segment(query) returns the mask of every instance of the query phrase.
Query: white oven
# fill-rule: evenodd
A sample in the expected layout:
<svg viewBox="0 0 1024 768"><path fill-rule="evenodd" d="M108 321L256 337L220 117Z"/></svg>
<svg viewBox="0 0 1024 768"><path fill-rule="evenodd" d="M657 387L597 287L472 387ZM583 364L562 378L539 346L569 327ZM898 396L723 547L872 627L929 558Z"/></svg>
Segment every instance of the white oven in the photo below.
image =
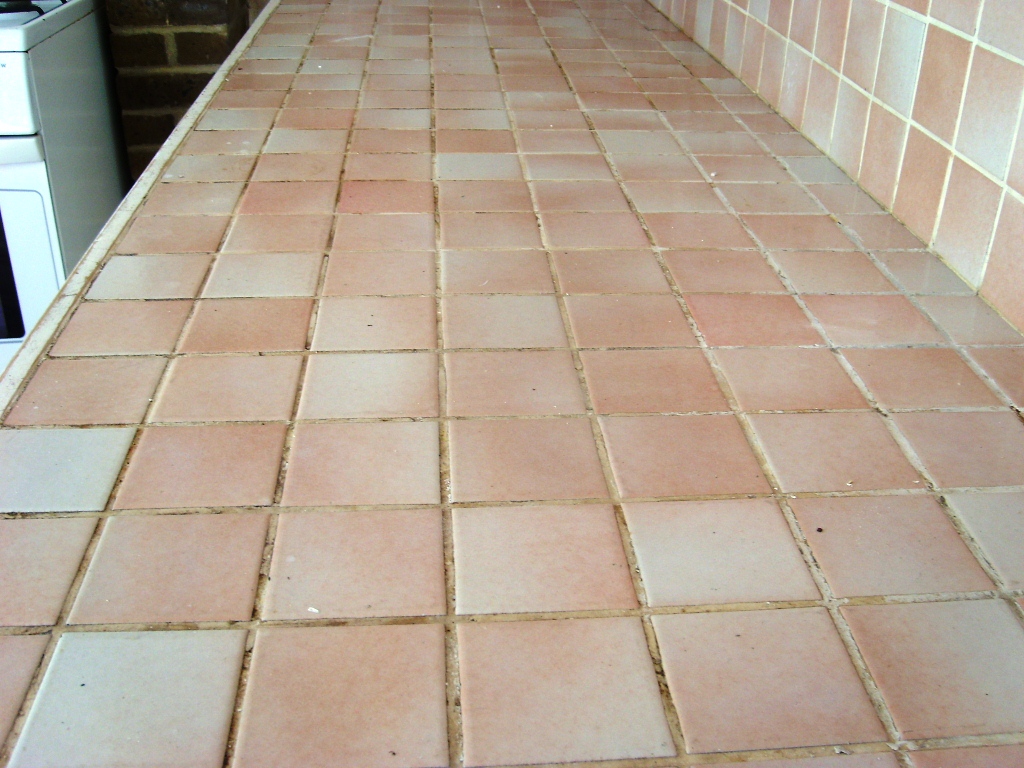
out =
<svg viewBox="0 0 1024 768"><path fill-rule="evenodd" d="M64 281L119 202L125 189L124 165L118 141L117 116L104 49L105 32L95 12L94 0L0 0L0 310L0 373L4 369L25 336L47 308Z"/></svg>

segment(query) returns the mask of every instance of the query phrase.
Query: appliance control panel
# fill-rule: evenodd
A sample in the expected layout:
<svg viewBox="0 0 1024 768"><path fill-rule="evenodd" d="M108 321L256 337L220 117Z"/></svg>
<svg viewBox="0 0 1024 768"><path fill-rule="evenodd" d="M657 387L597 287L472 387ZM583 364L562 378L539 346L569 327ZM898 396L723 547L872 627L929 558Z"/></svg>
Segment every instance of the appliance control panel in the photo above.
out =
<svg viewBox="0 0 1024 768"><path fill-rule="evenodd" d="M33 135L39 130L32 98L28 68L30 66L28 54L21 52L0 52L0 136Z"/></svg>

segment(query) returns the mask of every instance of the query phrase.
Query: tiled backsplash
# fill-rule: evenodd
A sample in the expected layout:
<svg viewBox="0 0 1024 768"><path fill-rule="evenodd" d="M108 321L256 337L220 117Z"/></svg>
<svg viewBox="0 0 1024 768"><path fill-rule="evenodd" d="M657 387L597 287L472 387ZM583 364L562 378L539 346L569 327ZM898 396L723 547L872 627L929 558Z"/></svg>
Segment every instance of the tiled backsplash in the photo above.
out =
<svg viewBox="0 0 1024 768"><path fill-rule="evenodd" d="M1024 87L1024 3L1020 0L650 0L654 4L814 142L933 249L1019 328L1024 326L1024 127L1021 116Z"/></svg>

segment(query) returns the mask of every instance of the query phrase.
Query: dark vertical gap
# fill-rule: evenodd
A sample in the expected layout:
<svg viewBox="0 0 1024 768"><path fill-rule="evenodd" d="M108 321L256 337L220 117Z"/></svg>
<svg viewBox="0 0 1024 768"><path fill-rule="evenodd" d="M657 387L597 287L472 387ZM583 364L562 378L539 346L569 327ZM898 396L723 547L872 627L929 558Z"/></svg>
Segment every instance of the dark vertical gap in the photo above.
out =
<svg viewBox="0 0 1024 768"><path fill-rule="evenodd" d="M25 330L16 288L11 260L2 218L0 213L0 338L19 338L25 336Z"/></svg>

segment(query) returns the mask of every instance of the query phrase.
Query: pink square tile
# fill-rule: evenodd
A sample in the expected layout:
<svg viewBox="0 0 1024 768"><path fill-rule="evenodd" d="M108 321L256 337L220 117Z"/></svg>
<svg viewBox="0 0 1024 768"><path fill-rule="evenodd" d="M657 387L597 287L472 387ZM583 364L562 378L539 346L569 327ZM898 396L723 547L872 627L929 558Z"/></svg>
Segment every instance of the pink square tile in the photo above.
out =
<svg viewBox="0 0 1024 768"><path fill-rule="evenodd" d="M145 623L249 620L252 616L268 521L266 515L243 514L201 515L118 516L108 520L69 618L70 624Z"/></svg>
<svg viewBox="0 0 1024 768"><path fill-rule="evenodd" d="M469 180L467 181L442 181L438 183L439 196L438 201L439 211L488 212L533 212L533 206L528 185L522 181L484 180Z"/></svg>
<svg viewBox="0 0 1024 768"><path fill-rule="evenodd" d="M795 499L791 504L818 563L836 595L841 597L983 591L994 587L938 503L931 496L877 496L837 498Z"/></svg>
<svg viewBox="0 0 1024 768"><path fill-rule="evenodd" d="M644 218L658 246L669 248L699 249L738 248L750 248L754 246L753 241L735 217L723 214L691 213L647 213Z"/></svg>
<svg viewBox="0 0 1024 768"><path fill-rule="evenodd" d="M492 416L580 414L585 413L585 406L576 369L569 351L510 351L506 352L459 352L445 354L448 416Z"/></svg>
<svg viewBox="0 0 1024 768"><path fill-rule="evenodd" d="M292 181L290 182L253 182L249 184L242 198L238 212L242 214L329 214L333 212L338 189L337 182L321 181Z"/></svg>
<svg viewBox="0 0 1024 768"><path fill-rule="evenodd" d="M686 292L725 292L780 293L786 290L774 271L760 253L748 251L671 251L663 253L663 258L680 290Z"/></svg>
<svg viewBox="0 0 1024 768"><path fill-rule="evenodd" d="M384 422L368 423L301 424L296 427L281 503L286 506L325 506L403 504L436 504L440 502L439 479L438 427L436 422Z"/></svg>
<svg viewBox="0 0 1024 768"><path fill-rule="evenodd" d="M143 419L166 363L164 358L147 357L141 358L48 359L43 361L5 420L7 425L72 425L137 423Z"/></svg>
<svg viewBox="0 0 1024 768"><path fill-rule="evenodd" d="M145 216L202 214L209 215L219 214L224 215L232 213L242 191L243 183L221 182L223 183L173 184L157 184L150 193L141 211Z"/></svg>
<svg viewBox="0 0 1024 768"><path fill-rule="evenodd" d="M449 424L452 473L452 498L459 502L482 501L521 501L606 498L607 490L590 423L586 418L556 419L456 421Z"/></svg>
<svg viewBox="0 0 1024 768"><path fill-rule="evenodd" d="M49 635L0 636L0 739L5 739L17 716L34 674L50 639Z"/></svg>
<svg viewBox="0 0 1024 768"><path fill-rule="evenodd" d="M908 134L900 178L893 207L894 214L914 233L924 241L931 242L951 158L951 152L920 130L912 127Z"/></svg>
<svg viewBox="0 0 1024 768"><path fill-rule="evenodd" d="M918 300L928 313L950 336L955 343L973 345L1024 345L1024 337L978 296L923 296Z"/></svg>
<svg viewBox="0 0 1024 768"><path fill-rule="evenodd" d="M179 346L181 352L259 352L301 350L305 348L310 316L313 305L312 299L296 298L241 298L237 299L213 299L200 301Z"/></svg>
<svg viewBox="0 0 1024 768"><path fill-rule="evenodd" d="M627 190L636 207L641 213L678 212L725 212L725 207L715 194L711 186L702 182L636 181L627 183Z"/></svg>
<svg viewBox="0 0 1024 768"><path fill-rule="evenodd" d="M921 459L926 469L940 487L1009 486L1020 485L1024 472L1024 426L1014 412L927 412L923 413L902 413L894 416L895 421Z"/></svg>
<svg viewBox="0 0 1024 768"><path fill-rule="evenodd" d="M304 419L411 417L436 417L438 413L438 379L436 354L426 352L401 353L321 354L310 357L297 418Z"/></svg>
<svg viewBox="0 0 1024 768"><path fill-rule="evenodd" d="M923 408L1002 405L1001 401L971 369L956 352L950 349L934 349L844 349L844 355L881 405L887 408Z"/></svg>
<svg viewBox="0 0 1024 768"><path fill-rule="evenodd" d="M56 623L73 580L77 574L82 558L91 539L97 522L95 518L56 518L52 519L5 519L0 522L0 625L7 626L51 625ZM0 715L0 733L6 727Z"/></svg>
<svg viewBox="0 0 1024 768"><path fill-rule="evenodd" d="M644 248L650 246L647 237L633 213L625 212L578 213L574 212L541 212L540 217L542 227L546 236L548 245L553 248Z"/></svg>
<svg viewBox="0 0 1024 768"><path fill-rule="evenodd" d="M210 254L186 254L188 255L113 256L104 266L88 290L87 297L94 300L111 299L170 299L195 297L205 279L212 259Z"/></svg>
<svg viewBox="0 0 1024 768"><path fill-rule="evenodd" d="M465 762L469 767L530 763L568 762L666 756L675 755L641 623L633 618L594 619L458 624Z"/></svg>
<svg viewBox="0 0 1024 768"><path fill-rule="evenodd" d="M286 513L281 516L277 531L264 611L264 618L291 620L363 617L439 615L445 612L444 560L440 510L420 509L367 512Z"/></svg>
<svg viewBox="0 0 1024 768"><path fill-rule="evenodd" d="M769 215L755 215L747 214L741 218L750 227L761 242L769 249L810 250L852 250L856 247L839 229L833 220L826 216L773 214Z"/></svg>
<svg viewBox="0 0 1024 768"><path fill-rule="evenodd" d="M623 505L649 604L653 606L691 605L820 599L820 595L795 543L785 518L773 502L761 499L723 501L653 502Z"/></svg>
<svg viewBox="0 0 1024 768"><path fill-rule="evenodd" d="M720 494L762 493L769 489L739 423L733 416L719 415L695 416L631 416L601 417L600 422L607 444L612 471L621 495L630 498L693 496Z"/></svg>
<svg viewBox="0 0 1024 768"><path fill-rule="evenodd" d="M789 413L785 414L757 414L749 418L783 492L814 491L859 491L895 488L924 488L923 482L907 460L886 428L881 416L874 413Z"/></svg>
<svg viewBox="0 0 1024 768"><path fill-rule="evenodd" d="M199 156L180 155L168 165L160 180L166 183L197 182L234 182L245 181L249 176L256 158L252 156L203 155Z"/></svg>
<svg viewBox="0 0 1024 768"><path fill-rule="evenodd" d="M831 351L823 349L785 348L720 349L713 352L741 408L746 411L866 409L869 405Z"/></svg>
<svg viewBox="0 0 1024 768"><path fill-rule="evenodd" d="M870 109L863 156L858 181L874 197L888 207L892 207L909 126L904 120L876 103Z"/></svg>
<svg viewBox="0 0 1024 768"><path fill-rule="evenodd" d="M915 752L913 758L916 768L943 768L948 765L957 768L1013 768L1024 760L1024 744L966 748L942 749Z"/></svg>
<svg viewBox="0 0 1024 768"><path fill-rule="evenodd" d="M172 351L193 305L192 301L119 301L98 303L87 302L80 305L50 350L52 356L72 356L147 354L165 354Z"/></svg>
<svg viewBox="0 0 1024 768"><path fill-rule="evenodd" d="M956 142L957 149L997 178L1005 178L1014 140L1017 134L1019 108L1024 87L1024 67L1003 55L981 48L976 48L972 60Z"/></svg>
<svg viewBox="0 0 1024 768"><path fill-rule="evenodd" d="M252 181L329 181L336 182L340 178L343 156L339 153L304 153L270 153L261 155L252 176ZM333 130L330 135L337 135Z"/></svg>
<svg viewBox="0 0 1024 768"><path fill-rule="evenodd" d="M431 349L436 346L436 315L435 302L432 297L354 297L343 296L322 299L313 338L313 349L320 351Z"/></svg>
<svg viewBox="0 0 1024 768"><path fill-rule="evenodd" d="M166 380L152 413L151 420L158 422L188 422L288 420L292 415L302 359L298 356L187 356L174 359L169 368Z"/></svg>
<svg viewBox="0 0 1024 768"><path fill-rule="evenodd" d="M996 383L1017 407L1024 407L1024 348L1005 347L1001 348L991 347L989 348L973 348L969 350L970 355Z"/></svg>
<svg viewBox="0 0 1024 768"><path fill-rule="evenodd" d="M865 250L873 251L922 249L926 247L925 243L892 216L854 213L842 215L842 224L852 231Z"/></svg>
<svg viewBox="0 0 1024 768"><path fill-rule="evenodd" d="M671 350L620 350L588 351L581 353L587 384L597 413L675 413L718 411L728 411L729 407L702 352L694 349L675 349Z"/></svg>
<svg viewBox="0 0 1024 768"><path fill-rule="evenodd" d="M604 158L598 155L582 154L530 154L524 156L529 180L612 180L613 177Z"/></svg>
<svg viewBox="0 0 1024 768"><path fill-rule="evenodd" d="M331 252L348 251L403 251L432 250L435 246L435 229L433 213L409 213L372 215L360 214L341 214L336 217L336 225Z"/></svg>
<svg viewBox="0 0 1024 768"><path fill-rule="evenodd" d="M654 621L672 697L679 713L684 736L691 751L702 753L880 741L887 737L826 609L820 608L787 609L656 616Z"/></svg>
<svg viewBox="0 0 1024 768"><path fill-rule="evenodd" d="M896 289L875 265L864 254L855 252L794 252L773 252L772 257L799 293L894 293Z"/></svg>
<svg viewBox="0 0 1024 768"><path fill-rule="evenodd" d="M715 295L687 294L686 301L700 331L711 346L782 346L823 344L823 340L795 301L789 296L727 294Z"/></svg>
<svg viewBox="0 0 1024 768"><path fill-rule="evenodd" d="M934 239L934 247L958 273L975 282L979 281L983 275L992 235L995 225L1002 191L998 185L959 159L953 159L945 199Z"/></svg>
<svg viewBox="0 0 1024 768"><path fill-rule="evenodd" d="M538 211L567 211L586 212L609 211L629 211L629 204L615 181L536 181L531 184L536 197Z"/></svg>
<svg viewBox="0 0 1024 768"><path fill-rule="evenodd" d="M444 293L555 293L547 254L542 251L459 251L445 250L441 256L441 270Z"/></svg>
<svg viewBox="0 0 1024 768"><path fill-rule="evenodd" d="M229 221L227 216L142 216L135 219L130 227L126 236L121 240L116 249L118 253L192 253L217 251Z"/></svg>
<svg viewBox="0 0 1024 768"><path fill-rule="evenodd" d="M567 342L556 298L549 296L482 295L454 295L443 299L443 330L446 348L497 348L564 347Z"/></svg>
<svg viewBox="0 0 1024 768"><path fill-rule="evenodd" d="M535 214L531 213L503 213L489 212L479 213L457 212L446 212L441 214L441 242L443 247L452 249L529 248L540 248L542 244Z"/></svg>
<svg viewBox="0 0 1024 768"><path fill-rule="evenodd" d="M668 292L669 288L661 268L651 251L563 251L554 253L554 262L562 293L587 293Z"/></svg>
<svg viewBox="0 0 1024 768"><path fill-rule="evenodd" d="M590 295L567 297L566 305L577 344L582 347L635 347L696 346L696 341L676 298L668 295Z"/></svg>
<svg viewBox="0 0 1024 768"><path fill-rule="evenodd" d="M291 215L262 215L240 216L236 218L224 244L224 250L228 252L282 252L321 251L326 247L334 220L330 215L295 214Z"/></svg>
<svg viewBox="0 0 1024 768"><path fill-rule="evenodd" d="M742 214L818 214L821 210L814 200L796 184L769 184L725 183L718 186L735 210ZM773 232L777 237L782 233ZM832 240L831 232L827 237Z"/></svg>
<svg viewBox="0 0 1024 768"><path fill-rule="evenodd" d="M691 160L683 156L629 155L624 154L611 156L620 176L627 181L667 181L671 182L690 181L704 181Z"/></svg>
<svg viewBox="0 0 1024 768"><path fill-rule="evenodd" d="M888 346L914 344L943 343L943 338L925 316L920 313L904 296L859 295L814 295L805 297L805 301L834 343L841 346Z"/></svg>
<svg viewBox="0 0 1024 768"><path fill-rule="evenodd" d="M433 294L435 290L435 253L431 251L413 252L388 251L382 252L357 252L336 251L329 256L324 286L324 296L360 295Z"/></svg>
<svg viewBox="0 0 1024 768"><path fill-rule="evenodd" d="M1024 273L1024 265L1016 257L1021 236L1024 231L1024 204L1007 195L1000 216L980 292L985 299L1000 311L1007 320L1018 328L1024 329L1024 304L1021 287L1024 283L1021 277ZM1024 159L1024 139L1021 143L1021 154ZM1024 122L1022 122L1022 135L1024 135Z"/></svg>
<svg viewBox="0 0 1024 768"><path fill-rule="evenodd" d="M150 427L143 430L115 498L114 508L122 509L221 506L257 506L271 504L276 488L286 429L284 424L254 424L175 427Z"/></svg>
<svg viewBox="0 0 1024 768"><path fill-rule="evenodd" d="M842 611L900 733L905 740L1018 731L1024 724L1024 669L1019 661L1024 651L1024 631L1006 604L996 600L846 607Z"/></svg>
<svg viewBox="0 0 1024 768"><path fill-rule="evenodd" d="M546 612L637 608L638 604L614 511L610 506L584 505L486 508L461 508L453 511L456 582L456 606L458 614Z"/></svg>
<svg viewBox="0 0 1024 768"><path fill-rule="evenodd" d="M430 182L416 181L347 181L342 185L337 210L342 213L414 213L433 212L434 206L433 186Z"/></svg>
<svg viewBox="0 0 1024 768"><path fill-rule="evenodd" d="M447 764L444 633L441 624L394 626L277 628L258 631L233 761L240 768L290 768L335 762L352 765L430 768Z"/></svg>

